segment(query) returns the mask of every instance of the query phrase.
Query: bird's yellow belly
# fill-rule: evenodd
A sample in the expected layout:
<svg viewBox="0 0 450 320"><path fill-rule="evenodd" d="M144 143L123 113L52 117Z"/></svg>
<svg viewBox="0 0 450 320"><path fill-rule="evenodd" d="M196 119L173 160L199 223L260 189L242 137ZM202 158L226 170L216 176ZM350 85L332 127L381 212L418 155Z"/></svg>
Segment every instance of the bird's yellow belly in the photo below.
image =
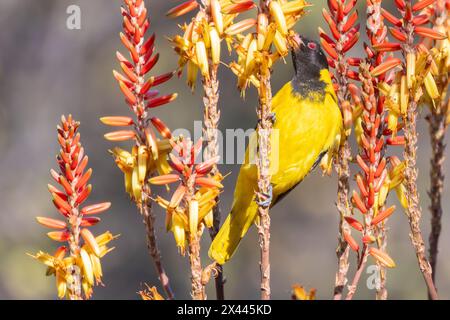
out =
<svg viewBox="0 0 450 320"><path fill-rule="evenodd" d="M328 149L333 142L334 136L338 133L335 114L332 110L323 105L311 103L312 104L290 105L285 105L279 106L276 110L276 122L274 126L275 133L272 142L272 148L271 169L273 190L275 196L285 193L301 181L308 173L323 151ZM282 110L285 108L289 108L289 110Z"/></svg>

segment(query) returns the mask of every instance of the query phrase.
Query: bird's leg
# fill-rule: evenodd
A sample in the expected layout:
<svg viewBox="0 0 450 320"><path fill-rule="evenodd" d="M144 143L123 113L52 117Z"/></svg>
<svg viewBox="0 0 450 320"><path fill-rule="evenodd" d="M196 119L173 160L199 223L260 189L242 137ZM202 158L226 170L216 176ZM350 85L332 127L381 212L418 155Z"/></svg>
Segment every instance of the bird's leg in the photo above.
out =
<svg viewBox="0 0 450 320"><path fill-rule="evenodd" d="M256 201L259 207L260 205L261 207L266 208L270 207L271 203L273 199L273 188L271 184L270 184L269 188L268 193L259 193L263 196L261 198L265 199L263 200L256 200Z"/></svg>

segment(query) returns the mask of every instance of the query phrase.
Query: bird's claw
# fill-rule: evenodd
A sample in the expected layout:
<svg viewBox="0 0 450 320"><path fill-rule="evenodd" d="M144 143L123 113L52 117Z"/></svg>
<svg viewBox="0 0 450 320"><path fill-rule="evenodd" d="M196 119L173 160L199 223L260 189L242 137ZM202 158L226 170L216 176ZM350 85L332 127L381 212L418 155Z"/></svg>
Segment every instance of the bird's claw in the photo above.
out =
<svg viewBox="0 0 450 320"><path fill-rule="evenodd" d="M274 124L276 120L276 113L274 112L272 112L268 114L266 119L273 123ZM260 119L258 119L258 123L260 123L263 121Z"/></svg>
<svg viewBox="0 0 450 320"><path fill-rule="evenodd" d="M261 200L256 200L256 203L261 207L266 208L270 207L271 203L273 199L273 188L271 184L269 187L268 193L259 193Z"/></svg>

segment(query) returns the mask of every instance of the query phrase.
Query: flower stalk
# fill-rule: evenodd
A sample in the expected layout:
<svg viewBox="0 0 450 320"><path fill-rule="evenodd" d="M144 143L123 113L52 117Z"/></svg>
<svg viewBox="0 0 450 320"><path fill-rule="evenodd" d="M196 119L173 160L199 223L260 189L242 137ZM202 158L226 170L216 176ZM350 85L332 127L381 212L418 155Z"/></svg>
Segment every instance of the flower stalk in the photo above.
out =
<svg viewBox="0 0 450 320"><path fill-rule="evenodd" d="M57 156L59 171L51 170L52 177L59 186L59 188L49 184L48 188L52 196L52 201L59 212L66 220L61 220L45 217L37 217L37 222L47 228L56 229L46 234L51 239L60 243L67 242L67 246L60 246L53 255L41 251L32 257L40 261L47 266L47 276L54 275L56 279L56 285L59 299L66 297L71 300L91 299L94 285L102 285L101 279L103 275L100 259L113 249L106 246L109 242L115 238L109 231L95 238L88 228L99 223L101 218L91 216L103 212L109 209L112 204L108 202L80 207L88 198L92 190L92 185L88 184L90 178L92 174L92 169L86 170L88 159L80 142L79 123L70 116L62 116L61 124L57 126L58 138L61 149Z"/></svg>
<svg viewBox="0 0 450 320"><path fill-rule="evenodd" d="M351 150L350 145L346 138L351 134L352 120L352 114L355 108L351 93L349 87L351 78L355 78L351 66L358 65L358 59L349 58L347 53L359 40L359 31L360 25L356 23L358 19L358 13L354 8L357 2L356 0L343 1L337 0L332 0L328 1L328 8L322 11L325 20L329 27L331 36L328 36L326 32L319 28L319 32L323 49L327 52L329 64L331 68L335 69L333 79L339 104L343 118L344 134L335 161L335 168L338 177L337 196L337 200L336 204L339 214L339 232L338 245L336 251L338 262L338 268L336 274L334 289L334 300L340 300L347 281L347 275L349 267L348 257L349 255L349 249L344 238L344 233L352 232L345 220L345 217L351 216L352 206L349 195L350 191L349 183L350 173L349 162L351 158Z"/></svg>
<svg viewBox="0 0 450 320"><path fill-rule="evenodd" d="M444 183L444 172L443 168L444 162L445 145L444 141L447 127L447 118L449 101L447 97L447 91L449 83L449 70L450 62L448 49L449 39L447 35L447 39L430 41L430 48L432 51L438 72L433 75L436 85L436 98L429 96L426 102L429 106L430 112L427 117L431 142L432 153L430 161L430 186L429 195L431 202L429 209L431 213L431 231L429 237L429 259L432 272L432 279L435 283L439 239L441 231L441 218L443 213L442 206L442 195ZM450 24L450 19L446 5L447 1L441 0L437 0L432 8L429 8L429 14L433 25L433 29L448 35Z"/></svg>
<svg viewBox="0 0 450 320"><path fill-rule="evenodd" d="M142 216L146 227L148 251L154 262L158 275L168 299L174 299L174 294L169 284L169 280L162 264L160 252L158 248L154 226L155 219L152 209L150 196L152 192L147 180L156 174L168 174L171 170L166 158L171 149L170 141L172 137L170 131L160 119L150 116L149 111L154 108L162 106L171 102L177 98L177 94L161 95L155 87L170 80L174 74L174 72L148 77L147 76L159 60L159 54L154 52L155 34L147 38L146 34L150 25L147 8L144 0L124 0L124 6L122 6L123 30L120 34L120 38L131 59L127 58L118 51L116 55L122 72L113 70L113 74L125 98L125 102L134 114L134 118L113 116L104 117L100 119L105 125L116 127L126 127L126 130L115 131L105 134L106 139L113 142L130 140L135 142L130 152L117 147L110 151L119 167L124 174L125 184L125 189L135 203ZM158 131L162 138L158 139L152 126Z"/></svg>
<svg viewBox="0 0 450 320"><path fill-rule="evenodd" d="M404 123L404 133L405 147L403 155L405 161L404 180L405 190L406 210L410 226L410 236L411 242L416 252L418 263L428 289L428 293L431 299L439 299L432 277L432 270L425 252L425 246L420 227L422 212L419 202L419 196L417 188L417 178L418 174L416 166L417 156L417 124L418 104L424 93L424 88L433 96L434 81L431 71L433 64L433 58L422 44L415 44L416 35L435 40L441 40L447 37L438 31L423 26L429 19L419 19L421 13L435 1L422 0L417 2L413 5L411 0L398 0L395 4L402 18L401 20L384 10L382 15L394 25L391 29L391 35L401 43L389 43L378 47L378 51L401 51L404 58L403 70L398 74L396 84L399 89L399 111Z"/></svg>
<svg viewBox="0 0 450 320"><path fill-rule="evenodd" d="M191 295L194 300L206 300L205 286L209 282L212 272L217 273L215 262L203 269L200 254L200 241L205 227L213 228L213 208L216 204L216 200L222 186L221 182L222 176L218 173L214 174L213 169L219 161L218 157L196 164L196 160L202 148L202 139L194 144L188 139L181 137L172 145L175 152L170 154L170 164L177 173L154 177L149 180L154 185L168 185L178 182L179 184L169 201L158 196L155 201L166 210L166 229L172 231L177 245L182 255L184 255L187 247L189 256L191 275Z"/></svg>
<svg viewBox="0 0 450 320"><path fill-rule="evenodd" d="M429 129L432 152L430 162L430 185L429 195L431 202L430 206L431 218L431 230L429 238L429 257L430 265L433 271L432 276L433 281L435 281L439 239L441 231L441 220L443 211L442 208L442 195L444 184L444 173L443 166L445 158L445 144L444 142L446 130L446 115L448 104L446 100L444 103L441 102L439 107L432 110L427 118L429 125Z"/></svg>
<svg viewBox="0 0 450 320"><path fill-rule="evenodd" d="M260 87L258 91L259 99L259 106L257 111L258 119L257 133L258 135L258 156L257 160L258 172L258 187L257 198L259 203L263 203L270 192L271 185L270 182L271 177L270 172L270 153L271 151L270 136L272 128L271 111L271 103L272 97L270 77L270 70L261 70L258 79L260 83ZM261 300L269 300L271 295L270 284L270 224L269 207L259 204L258 208L259 220L258 229L261 257L260 267L261 271Z"/></svg>
<svg viewBox="0 0 450 320"><path fill-rule="evenodd" d="M204 121L203 136L205 137L206 147L205 160L213 159L219 156L218 128L220 117L220 110L218 109L219 93L219 82L217 76L218 65L212 65L209 79L205 78L202 79L204 92ZM217 264L217 277L215 278L216 294L217 300L225 300L223 272L223 267ZM216 200L217 205L213 208L213 215L214 219L213 226L210 230L210 235L212 241L214 239L220 229L221 217L221 213L219 205L219 195ZM213 174L220 173L216 165L212 169Z"/></svg>
<svg viewBox="0 0 450 320"><path fill-rule="evenodd" d="M257 115L258 119L257 134L258 151L256 157L256 161L258 176L258 189L255 193L255 199L258 204L258 211L259 219L257 224L261 257L260 261L261 281L260 279L261 299L265 300L270 299L270 221L269 210L271 198L271 174L270 170L271 142L271 134L274 116L271 110L272 95L271 86L271 74L273 63L289 54L289 48L300 45L297 40L298 37L292 29L296 23L305 13L304 9L310 5L304 1L298 1L284 2L276 0L260 0L258 7L258 14L256 19L249 18L241 21L228 28L225 32L228 36L238 57L237 61L230 63L229 67L237 77L238 88L243 96L250 83L256 88L258 93L258 100ZM256 25L256 33L243 33Z"/></svg>
<svg viewBox="0 0 450 320"><path fill-rule="evenodd" d="M345 217L348 224L357 232L361 233L362 249L353 236L348 233L344 234L345 239L351 249L358 253L358 267L346 297L347 300L353 299L360 277L369 256L374 257L380 271L380 280L385 274L384 267L394 268L395 264L385 251L384 236L385 230L384 226L388 218L393 214L395 207L385 208L386 199L390 188L391 182L387 167L388 162L385 156L386 143L383 135L389 132L386 127L384 103L384 99L380 97L376 89L377 83L385 79L385 74L396 65L386 61L375 67L370 63L375 53L366 45L368 56L367 61L361 64L359 70L361 84L362 112L357 121L356 137L359 145L359 154L355 157L361 171L356 175L356 182L359 192L353 190L352 201L354 207L363 215L363 223L352 217ZM376 295L380 298L384 298L387 294L384 288L380 288ZM374 33L375 38L382 33ZM368 23L374 22L369 18ZM377 7L369 7L373 10Z"/></svg>
<svg viewBox="0 0 450 320"><path fill-rule="evenodd" d="M386 53L373 50L374 46L388 42L387 33L387 28L381 13L382 10L381 5L382 1L376 0L367 0L367 13L366 32L369 39L369 45L366 46L366 52L367 56L366 61L371 67L371 78L368 73L363 81L362 89L364 93L364 104L369 103L373 108L377 110L378 117L362 117L362 122L366 128L376 125L378 119L381 123L377 133L386 136L391 135L392 137L385 140L378 140L378 149L374 150L379 160L375 165L375 170L387 163L387 158L383 155L387 153L387 148L393 139L399 139L398 133L399 129L396 123L390 125L388 121L389 117L386 105L386 99L381 93L377 85L384 81L390 81L393 73L387 73L400 64L400 60L386 57ZM386 286L387 268L380 261L376 260L379 279L376 295L376 300L386 300L388 295ZM387 227L386 229L387 217L381 223L377 223L373 232L378 249L385 253L387 249ZM390 207L387 212L382 197L387 198L388 194L384 195L384 190L390 191L387 182L384 186L383 194L378 193L378 202L374 208L374 218L377 219L376 216L381 212L386 212L393 213L394 207ZM365 153L370 155L372 151L370 149ZM366 185L370 185L370 181L366 181ZM364 122L368 119L371 123ZM375 96L370 97L371 93ZM369 80L372 84L368 83Z"/></svg>
<svg viewBox="0 0 450 320"><path fill-rule="evenodd" d="M219 91L218 70L221 58L221 46L224 39L230 44L231 38L228 32L233 27L234 19L237 15L256 7L252 1L243 1L236 3L232 1L204 0L200 1L188 1L183 5L178 6L170 10L167 15L171 17L178 17L198 8L198 11L190 23L181 27L184 32L183 36L176 36L171 39L175 50L179 56L179 65L180 69L187 65L187 84L194 90L198 74L200 71L204 97L203 99L204 109L203 134L206 150L204 155L206 160L219 156L218 126L220 119L220 111L218 107L219 97ZM216 281L216 295L218 300L224 300L224 287L222 267L218 265ZM210 230L211 239L214 239L219 230L221 219L220 209L218 205L214 208L214 226ZM218 167L214 165L213 172L218 173ZM216 203L220 203L218 198Z"/></svg>

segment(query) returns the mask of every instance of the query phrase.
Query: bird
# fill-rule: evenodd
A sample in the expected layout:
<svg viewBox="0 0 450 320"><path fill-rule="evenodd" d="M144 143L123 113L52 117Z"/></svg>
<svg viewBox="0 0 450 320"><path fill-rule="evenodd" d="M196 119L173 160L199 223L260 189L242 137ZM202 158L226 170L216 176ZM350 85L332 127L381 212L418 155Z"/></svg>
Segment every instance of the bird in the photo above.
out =
<svg viewBox="0 0 450 320"><path fill-rule="evenodd" d="M342 117L328 68L328 61L318 42L311 40L295 34L295 44L291 50L294 72L293 78L282 87L272 99L273 125L272 133L277 132L278 146L272 146L272 154L277 147L278 161L271 161L271 169L270 192L266 196L264 203L258 203L254 191L258 190L257 175L257 166L249 161L249 148L247 147L245 159L242 165L237 179L231 211L220 228L209 249L209 257L222 266L232 257L240 242L257 218L258 214L258 204L268 207L272 207L299 184L311 170L315 168L324 155L329 155L338 149L342 135L343 125Z"/></svg>

